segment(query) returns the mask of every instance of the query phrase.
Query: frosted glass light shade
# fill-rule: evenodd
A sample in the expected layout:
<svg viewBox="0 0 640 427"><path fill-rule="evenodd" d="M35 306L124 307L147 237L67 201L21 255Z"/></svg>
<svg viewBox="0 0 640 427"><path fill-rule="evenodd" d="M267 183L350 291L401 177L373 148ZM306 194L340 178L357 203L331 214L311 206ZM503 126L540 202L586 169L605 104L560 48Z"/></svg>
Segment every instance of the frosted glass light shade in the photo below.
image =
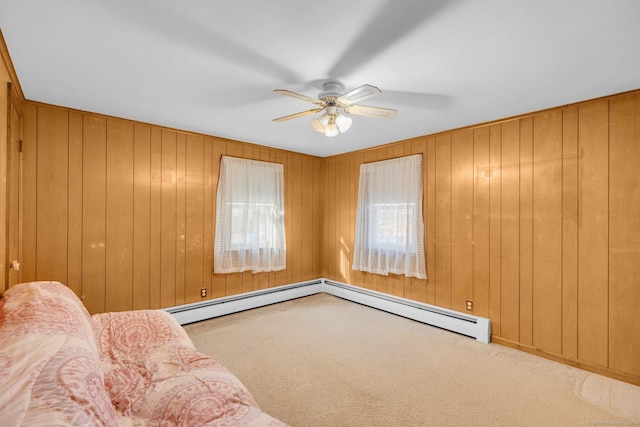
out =
<svg viewBox="0 0 640 427"><path fill-rule="evenodd" d="M334 113L326 113L312 120L312 125L314 129L328 137L332 137L345 132L349 129L352 123L352 118Z"/></svg>
<svg viewBox="0 0 640 427"><path fill-rule="evenodd" d="M339 115L336 119L336 125L337 125L340 132L343 133L347 131L350 127L352 123L352 119L349 117L341 115Z"/></svg>
<svg viewBox="0 0 640 427"><path fill-rule="evenodd" d="M319 117L312 120L312 125L317 132L323 133L325 132L325 128L327 125L329 121L329 117L327 114L323 114L323 115Z"/></svg>
<svg viewBox="0 0 640 427"><path fill-rule="evenodd" d="M325 129L324 134L324 135L328 137L333 137L339 134L340 133L338 127L335 123L330 123L330 125L329 123Z"/></svg>

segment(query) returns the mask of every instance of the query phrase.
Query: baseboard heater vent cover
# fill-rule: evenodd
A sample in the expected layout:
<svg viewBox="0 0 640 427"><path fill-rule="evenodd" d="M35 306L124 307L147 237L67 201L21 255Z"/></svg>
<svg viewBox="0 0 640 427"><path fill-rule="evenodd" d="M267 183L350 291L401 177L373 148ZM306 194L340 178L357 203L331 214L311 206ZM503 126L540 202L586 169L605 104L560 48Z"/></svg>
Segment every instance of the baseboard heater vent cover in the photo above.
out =
<svg viewBox="0 0 640 427"><path fill-rule="evenodd" d="M245 293L237 295L188 304L165 309L182 325L204 320L285 301L311 295L322 292L322 279L309 281Z"/></svg>
<svg viewBox="0 0 640 427"><path fill-rule="evenodd" d="M345 299L382 310L414 320L461 334L472 337L483 343L489 343L491 334L490 319L459 312L382 293L334 281L323 279L323 292Z"/></svg>
<svg viewBox="0 0 640 427"><path fill-rule="evenodd" d="M489 343L491 332L489 319L471 315L378 292L326 279L318 279L309 281L245 293L237 295L183 305L166 309L182 325L290 300L323 292L347 300L382 310L414 320L472 337L483 343Z"/></svg>

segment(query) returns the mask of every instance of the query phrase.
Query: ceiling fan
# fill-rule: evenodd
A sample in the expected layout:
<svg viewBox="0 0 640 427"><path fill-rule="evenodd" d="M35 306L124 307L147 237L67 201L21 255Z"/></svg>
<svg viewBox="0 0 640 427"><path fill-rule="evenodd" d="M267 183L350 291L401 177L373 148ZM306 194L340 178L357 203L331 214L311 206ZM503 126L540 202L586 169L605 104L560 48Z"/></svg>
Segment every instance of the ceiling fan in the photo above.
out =
<svg viewBox="0 0 640 427"><path fill-rule="evenodd" d="M273 92L310 102L319 107L297 113L274 119L275 123L325 111L322 115L313 119L312 124L315 130L327 136L332 137L347 131L351 125L353 119L340 113L340 109L345 113L380 118L391 119L397 114L397 110L385 108L360 105L356 103L382 93L377 87L366 84L343 94L344 86L340 81L330 80L323 83L323 91L319 94L317 99L284 89L277 89Z"/></svg>

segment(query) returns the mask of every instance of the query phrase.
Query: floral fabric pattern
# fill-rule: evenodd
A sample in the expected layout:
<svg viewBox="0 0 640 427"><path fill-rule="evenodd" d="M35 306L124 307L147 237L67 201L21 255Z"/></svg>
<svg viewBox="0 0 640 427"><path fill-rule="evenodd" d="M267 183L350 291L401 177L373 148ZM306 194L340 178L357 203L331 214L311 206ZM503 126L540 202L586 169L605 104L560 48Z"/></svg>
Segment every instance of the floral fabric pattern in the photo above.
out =
<svg viewBox="0 0 640 427"><path fill-rule="evenodd" d="M282 422L262 412L248 390L230 371L214 360L197 351L185 331L169 313L157 310L145 310L89 315L81 302L69 288L57 282L33 282L15 286L6 292L0 303L0 418L5 425L148 426L285 426Z"/></svg>

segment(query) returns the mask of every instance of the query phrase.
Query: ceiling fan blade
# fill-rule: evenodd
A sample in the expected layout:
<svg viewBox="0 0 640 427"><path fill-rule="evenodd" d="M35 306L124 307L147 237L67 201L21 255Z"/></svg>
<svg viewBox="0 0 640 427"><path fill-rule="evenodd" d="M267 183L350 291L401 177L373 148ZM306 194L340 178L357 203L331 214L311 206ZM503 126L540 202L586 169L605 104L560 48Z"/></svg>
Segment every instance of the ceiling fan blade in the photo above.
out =
<svg viewBox="0 0 640 427"><path fill-rule="evenodd" d="M216 30L213 26L202 23L198 20L192 19L182 6L174 2L150 2L146 1L134 2L120 0L111 2L105 11L116 15L118 19L128 21L141 31L153 37L161 37L169 42L184 45L186 49L199 51L214 60L223 60L240 66L250 70L260 70L261 73L270 75L278 79L291 82L300 82L303 77L294 71L258 49L238 41L233 35L228 35ZM218 8L213 5L205 7Z"/></svg>
<svg viewBox="0 0 640 427"><path fill-rule="evenodd" d="M401 2L387 0L360 33L342 53L333 66L326 74L332 76L345 76L353 74L354 72L390 47L397 43L413 31L418 29L442 10L454 3L450 0L433 0L429 1L419 0L409 0Z"/></svg>
<svg viewBox="0 0 640 427"><path fill-rule="evenodd" d="M388 103L422 109L433 109L442 110L449 107L453 104L453 97L449 95L433 93L400 91L386 90L384 92L384 103Z"/></svg>
<svg viewBox="0 0 640 427"><path fill-rule="evenodd" d="M297 113L285 116L278 118L272 120L275 122L280 122L300 117L308 115L317 113L325 109L323 108L317 108L313 109Z"/></svg>
<svg viewBox="0 0 640 427"><path fill-rule="evenodd" d="M382 93L377 87L371 85L365 84L342 95L337 98L336 101L337 104L347 105L351 105Z"/></svg>
<svg viewBox="0 0 640 427"><path fill-rule="evenodd" d="M315 104L324 106L325 105L324 101L291 91L283 89L275 89L274 92L276 93L285 95L302 100L314 103Z"/></svg>
<svg viewBox="0 0 640 427"><path fill-rule="evenodd" d="M379 118L384 118L389 119L395 117L398 110L392 109L360 105L351 105L344 109L346 113Z"/></svg>

